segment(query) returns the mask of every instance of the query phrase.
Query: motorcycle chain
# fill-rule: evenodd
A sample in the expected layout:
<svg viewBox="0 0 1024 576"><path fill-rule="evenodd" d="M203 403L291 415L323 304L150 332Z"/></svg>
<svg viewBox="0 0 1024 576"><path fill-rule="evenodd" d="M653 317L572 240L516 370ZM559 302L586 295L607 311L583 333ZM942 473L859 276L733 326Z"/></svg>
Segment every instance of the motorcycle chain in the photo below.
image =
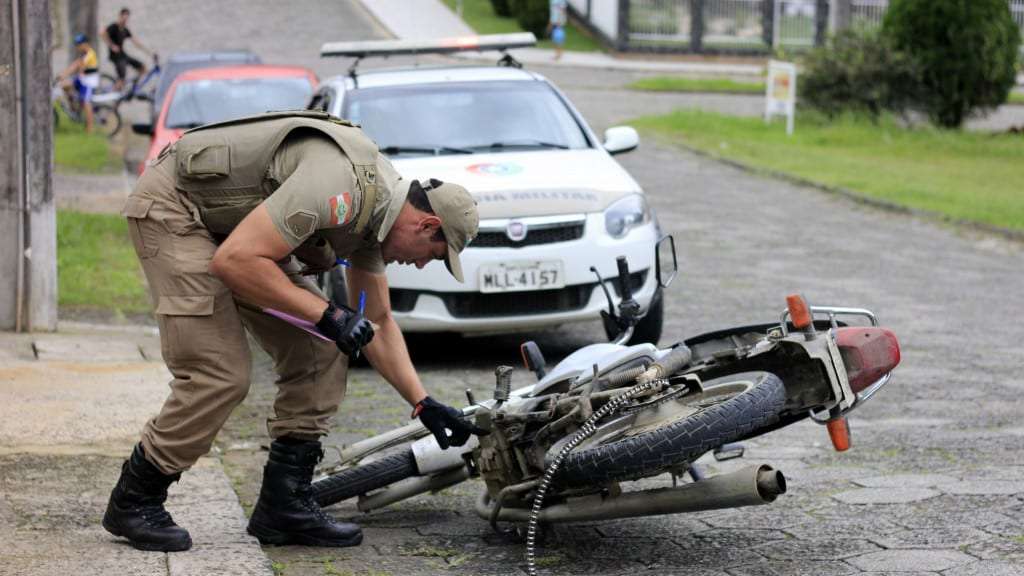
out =
<svg viewBox="0 0 1024 576"><path fill-rule="evenodd" d="M540 514L543 507L543 501L553 479L565 458L582 442L594 434L597 430L596 423L619 409L635 395L648 391L657 386L662 386L668 383L668 379L661 379L635 385L620 395L615 397L591 415L571 439L560 451L545 471L534 498L528 525L526 545L527 572L529 576L536 576L535 549Z"/></svg>
<svg viewBox="0 0 1024 576"><path fill-rule="evenodd" d="M625 415L637 413L680 398L688 394L690 391L689 387L683 386L675 390L670 391L645 402L624 406L618 413Z"/></svg>

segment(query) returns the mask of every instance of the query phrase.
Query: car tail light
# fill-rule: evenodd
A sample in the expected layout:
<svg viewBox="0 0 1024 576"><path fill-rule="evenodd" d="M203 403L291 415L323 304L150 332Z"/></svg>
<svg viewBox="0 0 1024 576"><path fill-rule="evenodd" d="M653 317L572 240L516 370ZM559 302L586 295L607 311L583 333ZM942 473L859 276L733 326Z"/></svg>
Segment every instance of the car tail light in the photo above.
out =
<svg viewBox="0 0 1024 576"><path fill-rule="evenodd" d="M871 385L899 364L901 357L898 340L893 332L885 328L869 327L841 327L836 330L836 341L846 369L849 383L853 392L857 393Z"/></svg>

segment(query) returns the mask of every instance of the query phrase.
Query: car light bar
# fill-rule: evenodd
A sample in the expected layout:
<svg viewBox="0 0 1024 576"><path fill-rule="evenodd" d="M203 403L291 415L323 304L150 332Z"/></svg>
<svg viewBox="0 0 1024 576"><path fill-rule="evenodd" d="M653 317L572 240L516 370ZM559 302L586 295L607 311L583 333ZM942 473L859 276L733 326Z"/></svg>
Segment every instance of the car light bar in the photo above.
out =
<svg viewBox="0 0 1024 576"><path fill-rule="evenodd" d="M501 34L457 37L432 40L396 40L324 43L319 54L323 57L349 57L362 58L374 56L386 56L420 54L444 54L469 51L502 51L513 48L531 47L536 45L537 39L532 32Z"/></svg>

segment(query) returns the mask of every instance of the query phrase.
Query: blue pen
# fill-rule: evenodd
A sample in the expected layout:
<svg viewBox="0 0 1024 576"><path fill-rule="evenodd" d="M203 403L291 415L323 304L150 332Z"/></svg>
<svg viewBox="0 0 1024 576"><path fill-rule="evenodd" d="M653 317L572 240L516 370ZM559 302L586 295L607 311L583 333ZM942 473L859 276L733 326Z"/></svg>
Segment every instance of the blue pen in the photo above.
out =
<svg viewBox="0 0 1024 576"><path fill-rule="evenodd" d="M336 260L336 264L345 267L351 267L351 264L349 260L342 258L337 258Z"/></svg>
<svg viewBox="0 0 1024 576"><path fill-rule="evenodd" d="M360 290L359 300L358 307L358 312L360 315L364 314L366 301L366 294L365 290ZM357 349L352 357L356 360L359 356L361 349Z"/></svg>

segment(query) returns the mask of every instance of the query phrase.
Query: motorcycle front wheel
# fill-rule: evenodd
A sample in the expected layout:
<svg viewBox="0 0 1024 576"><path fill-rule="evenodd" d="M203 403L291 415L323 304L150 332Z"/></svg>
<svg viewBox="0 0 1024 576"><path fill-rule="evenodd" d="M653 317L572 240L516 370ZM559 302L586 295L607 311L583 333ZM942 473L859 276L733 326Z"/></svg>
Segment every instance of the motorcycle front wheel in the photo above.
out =
<svg viewBox="0 0 1024 576"><path fill-rule="evenodd" d="M348 468L312 483L313 495L318 505L323 507L388 486L393 483L418 474L415 459L410 447L399 452L374 460L368 463Z"/></svg>
<svg viewBox="0 0 1024 576"><path fill-rule="evenodd" d="M707 452L721 445L754 435L777 422L785 403L785 390L782 382L776 375L766 372L747 372L721 377L704 382L700 390L632 406L598 424L595 433L568 453L555 477L557 482L567 486L584 486L642 478L685 466ZM552 445L546 455L546 462L550 464L570 441L568 437Z"/></svg>

